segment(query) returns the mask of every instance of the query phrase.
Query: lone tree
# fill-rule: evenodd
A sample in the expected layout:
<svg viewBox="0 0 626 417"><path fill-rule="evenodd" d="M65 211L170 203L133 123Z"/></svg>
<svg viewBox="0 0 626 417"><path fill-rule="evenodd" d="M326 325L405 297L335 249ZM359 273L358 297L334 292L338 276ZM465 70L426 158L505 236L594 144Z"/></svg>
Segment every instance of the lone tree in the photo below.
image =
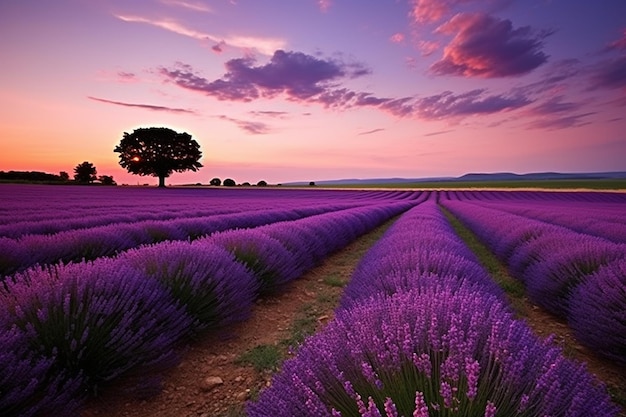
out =
<svg viewBox="0 0 626 417"><path fill-rule="evenodd" d="M216 177L210 180L210 185L215 186L220 186L221 184L221 179Z"/></svg>
<svg viewBox="0 0 626 417"><path fill-rule="evenodd" d="M174 172L182 172L188 170L196 171L203 166L199 161L202 155L199 145L187 132L179 133L171 129L163 127L152 127L148 128L139 128L130 133L125 132L120 144L113 151L119 153L120 165L130 173L145 176L154 176L159 178L159 187L165 187L165 178Z"/></svg>
<svg viewBox="0 0 626 417"><path fill-rule="evenodd" d="M97 171L95 167L92 163L86 161L77 165L74 169L74 177L75 181L83 183L90 183L97 179L96 178Z"/></svg>

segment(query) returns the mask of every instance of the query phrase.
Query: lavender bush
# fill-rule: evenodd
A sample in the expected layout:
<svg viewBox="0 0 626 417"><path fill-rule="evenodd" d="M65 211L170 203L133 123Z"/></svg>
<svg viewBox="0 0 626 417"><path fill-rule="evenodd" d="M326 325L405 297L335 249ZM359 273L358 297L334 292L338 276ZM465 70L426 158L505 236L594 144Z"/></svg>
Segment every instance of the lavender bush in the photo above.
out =
<svg viewBox="0 0 626 417"><path fill-rule="evenodd" d="M547 341L540 341L522 321L515 320L502 302L493 295L466 289L450 289L443 283L438 287L397 293L390 297L373 297L347 310L340 310L334 321L318 334L306 340L295 357L285 362L269 388L261 392L258 401L249 403L247 410L249 417L270 416L423 416L562 416L617 416L618 408L612 404L604 388L580 365L565 358L559 349Z"/></svg>
<svg viewBox="0 0 626 417"><path fill-rule="evenodd" d="M438 280L453 281L458 286L467 284L504 298L503 292L480 265L473 254L454 232L434 202L425 202L413 208L404 214L389 228L381 239L366 253L357 266L349 283L345 289L340 303L343 308L347 308L362 299L378 292L389 295L397 291L428 285Z"/></svg>
<svg viewBox="0 0 626 417"><path fill-rule="evenodd" d="M275 291L286 283L298 277L302 272L296 263L292 261L292 255L281 242L255 229L238 229L236 230L228 230L197 241L201 243L208 242L226 249L233 254L236 259L252 271L258 282L259 294L265 294Z"/></svg>
<svg viewBox="0 0 626 417"><path fill-rule="evenodd" d="M250 315L254 300L258 292L259 283L253 274L227 250L205 240L191 243L176 241L142 247L125 252L118 257L119 261L130 265L149 277L156 280L169 291L173 299L177 301L194 320L193 326L188 329L192 332L219 328L229 324L247 319Z"/></svg>
<svg viewBox="0 0 626 417"><path fill-rule="evenodd" d="M149 279L137 270L105 257L97 262L53 266L41 269L32 269L12 277L6 283L7 289L0 294L5 308L6 322L24 331L26 344L36 357L53 360L51 372L58 375L64 375L69 379L84 378L83 391L75 393L79 399L84 393L92 392L118 376L135 370L148 373L171 366L176 360L175 347L192 322L191 317L173 300L168 292L155 279Z"/></svg>
<svg viewBox="0 0 626 417"><path fill-rule="evenodd" d="M556 315L563 318L567 316L571 292L580 284L585 282L590 275L597 271L600 267L620 258L624 258L626 251L626 246L619 246L599 238L583 235L579 236L576 241L571 241L571 236L557 234L549 240L548 245L539 245L537 256L524 272L524 281L529 297L547 310Z"/></svg>
<svg viewBox="0 0 626 417"><path fill-rule="evenodd" d="M0 305L0 344L1 348L0 353L0 416L12 416L29 417L54 415L70 415L77 412L85 396L82 390L84 379L82 375L70 376L63 372L55 372L54 363L56 358L40 356L29 347L25 332L16 326L8 327L8 312ZM59 414L60 409L65 413Z"/></svg>
<svg viewBox="0 0 626 417"><path fill-rule="evenodd" d="M621 259L600 268L573 291L569 301L568 321L570 326L574 331L576 338L594 351L622 365L626 365L626 259Z"/></svg>

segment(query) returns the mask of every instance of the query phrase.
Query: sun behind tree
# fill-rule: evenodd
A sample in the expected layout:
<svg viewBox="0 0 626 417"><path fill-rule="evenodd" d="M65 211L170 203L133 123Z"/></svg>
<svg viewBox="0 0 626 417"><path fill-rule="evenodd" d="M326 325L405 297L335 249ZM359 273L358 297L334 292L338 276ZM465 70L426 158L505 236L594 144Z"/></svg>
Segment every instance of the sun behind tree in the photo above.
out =
<svg viewBox="0 0 626 417"><path fill-rule="evenodd" d="M159 177L159 187L165 187L165 178L170 176L173 172L196 171L203 166L199 161L202 155L199 145L187 132L180 133L165 127L136 128L131 134L124 132L124 136L114 151L119 153L119 164L130 173L145 176Z"/></svg>

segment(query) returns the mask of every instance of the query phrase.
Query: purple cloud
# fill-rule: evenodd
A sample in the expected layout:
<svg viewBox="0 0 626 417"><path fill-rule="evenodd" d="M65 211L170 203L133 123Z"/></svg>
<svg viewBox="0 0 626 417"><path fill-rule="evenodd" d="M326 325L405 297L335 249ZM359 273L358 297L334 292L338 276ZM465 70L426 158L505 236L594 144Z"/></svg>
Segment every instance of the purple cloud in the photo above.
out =
<svg viewBox="0 0 626 417"><path fill-rule="evenodd" d="M231 122L235 124L240 128L245 131L251 134L258 135L267 134L271 132L271 127L265 123L252 121L243 120L234 118L225 115L221 115L216 117L217 118Z"/></svg>
<svg viewBox="0 0 626 417"><path fill-rule="evenodd" d="M626 55L600 63L592 73L591 84L592 89L598 88L623 89L626 93Z"/></svg>
<svg viewBox="0 0 626 417"><path fill-rule="evenodd" d="M517 96L509 97L501 95L490 95L486 96L484 88L457 95L449 91L435 95L418 99L413 105L414 114L421 118L429 120L438 120L450 118L461 118L476 115L492 114L517 109L525 106L533 102L524 96Z"/></svg>
<svg viewBox="0 0 626 417"><path fill-rule="evenodd" d="M529 109L527 114L535 119L529 125L530 128L539 129L547 129L551 130L583 126L591 123L583 119L596 113L593 112L581 113L575 113L583 107L582 103L566 102L563 96L555 96Z"/></svg>
<svg viewBox="0 0 626 417"><path fill-rule="evenodd" d="M288 112L280 111L251 111L250 114L257 116L265 116L275 118L283 118L289 114Z"/></svg>
<svg viewBox="0 0 626 417"><path fill-rule="evenodd" d="M531 122L528 126L534 129L544 129L553 130L584 126L592 123L583 119L586 117L595 114L595 112L587 112L589 113L584 113L560 116L558 117L550 117L540 118Z"/></svg>
<svg viewBox="0 0 626 417"><path fill-rule="evenodd" d="M511 20L501 20L482 13L465 13L456 15L438 28L438 32L455 36L452 40L444 49L444 55L442 59L432 65L430 69L434 74L489 78L516 76L527 73L547 62L548 56L540 50L543 45L543 39L551 34L551 32L535 33L527 26L514 29Z"/></svg>
<svg viewBox="0 0 626 417"><path fill-rule="evenodd" d="M121 106L127 107L140 108L149 110L154 111L161 111L173 113L179 113L196 114L196 112L188 109L174 108L162 106L143 104L139 104L122 102L109 100L90 96L87 97L87 98L94 101Z"/></svg>
<svg viewBox="0 0 626 417"><path fill-rule="evenodd" d="M373 134L382 131L386 130L383 128L376 128L378 129L374 129L367 131L359 133L358 135L368 135Z"/></svg>
<svg viewBox="0 0 626 417"><path fill-rule="evenodd" d="M429 133L423 135L421 136L427 137L436 136L449 133L455 131L453 130L445 130L441 131L437 131Z"/></svg>
<svg viewBox="0 0 626 417"><path fill-rule="evenodd" d="M333 60L324 60L298 52L286 52L278 49L267 64L256 66L255 58L241 58L229 60L225 65L227 71L222 78L211 81L195 74L189 65L180 64L174 69L160 68L161 74L179 86L188 89L201 92L221 100L242 101L246 102L263 97L270 98L284 93L289 99L296 101L322 101L317 98L332 89L332 85L342 79L357 77L370 72L362 64L348 64Z"/></svg>

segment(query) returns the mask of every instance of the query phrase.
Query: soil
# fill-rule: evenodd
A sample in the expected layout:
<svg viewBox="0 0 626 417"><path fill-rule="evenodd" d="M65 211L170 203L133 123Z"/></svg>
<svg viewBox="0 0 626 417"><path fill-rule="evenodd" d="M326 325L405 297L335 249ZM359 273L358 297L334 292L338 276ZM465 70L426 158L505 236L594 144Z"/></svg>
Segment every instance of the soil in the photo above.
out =
<svg viewBox="0 0 626 417"><path fill-rule="evenodd" d="M147 400L136 399L126 388L127 382L122 381L115 389L89 401L80 417L229 417L244 416L244 403L270 383L271 376L270 372L258 372L250 365L246 365L237 359L258 345L277 345L289 338L294 326L294 318L302 315L303 307L308 305L308 313L316 318L318 330L331 319L342 289L336 285L337 280L347 282L360 257L375 241L385 226L377 230L367 235L326 259L323 263L291 283L279 294L259 300L250 319L231 328L230 335L207 335L195 341L184 353L183 359L178 366L168 371L164 378L161 393ZM595 356L592 352L576 343L566 323L558 320L540 308L529 304L525 311L525 319L538 335L544 337L554 333L557 343L562 345L566 354L577 360L586 362L589 370L608 386L610 391L623 397L626 390L626 368ZM626 411L623 407L620 417L626 417Z"/></svg>

